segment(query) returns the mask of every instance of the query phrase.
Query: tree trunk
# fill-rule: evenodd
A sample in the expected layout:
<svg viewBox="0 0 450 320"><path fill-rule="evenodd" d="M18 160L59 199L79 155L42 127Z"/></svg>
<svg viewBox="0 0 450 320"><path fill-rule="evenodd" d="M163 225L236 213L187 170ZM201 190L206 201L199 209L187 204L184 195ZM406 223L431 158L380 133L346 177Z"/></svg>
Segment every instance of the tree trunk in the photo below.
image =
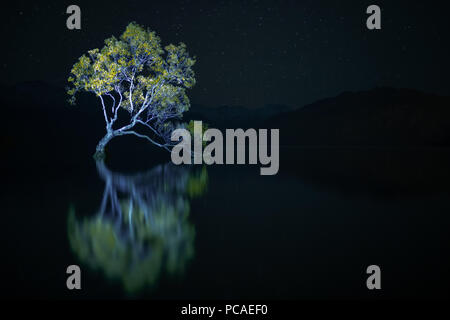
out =
<svg viewBox="0 0 450 320"><path fill-rule="evenodd" d="M94 157L96 160L100 160L105 158L105 148L108 143L114 136L113 132L112 131L108 131L106 135L99 141L96 147L96 151L94 155Z"/></svg>

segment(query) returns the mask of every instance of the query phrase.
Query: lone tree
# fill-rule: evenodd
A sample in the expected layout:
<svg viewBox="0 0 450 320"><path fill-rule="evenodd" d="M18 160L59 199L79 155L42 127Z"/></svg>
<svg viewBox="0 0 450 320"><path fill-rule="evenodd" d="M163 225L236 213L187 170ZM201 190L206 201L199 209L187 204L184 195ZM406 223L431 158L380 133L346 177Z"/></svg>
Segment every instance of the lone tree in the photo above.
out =
<svg viewBox="0 0 450 320"><path fill-rule="evenodd" d="M182 114L190 108L189 100L185 92L195 84L193 66L196 60L188 55L184 42L177 45L171 44L162 49L159 37L153 32L133 22L129 24L119 39L112 37L105 40L105 46L101 49L94 49L79 58L78 62L74 64L68 81L71 85L66 92L70 95L69 103L75 104L75 97L78 92L83 91L94 93L100 100L106 124L106 134L98 143L94 157L103 158L105 154L105 147L112 138L123 135L134 135L148 140L158 146L169 150L174 144L170 139L172 131L181 125L176 121L182 118ZM118 127L116 122L118 118L120 108L126 109L127 121L125 125ZM140 126L150 133L145 134L135 131Z"/></svg>

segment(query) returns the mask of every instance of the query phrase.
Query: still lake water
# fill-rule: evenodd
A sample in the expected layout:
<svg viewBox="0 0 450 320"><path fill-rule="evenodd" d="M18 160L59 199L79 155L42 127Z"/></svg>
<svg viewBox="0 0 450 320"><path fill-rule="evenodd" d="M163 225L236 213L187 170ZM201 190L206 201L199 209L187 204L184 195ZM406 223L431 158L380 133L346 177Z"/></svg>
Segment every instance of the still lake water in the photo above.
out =
<svg viewBox="0 0 450 320"><path fill-rule="evenodd" d="M5 165L2 192L2 295L17 297L62 298L230 299L372 298L449 297L450 189L448 184L450 153L447 149L419 149L291 148L281 150L280 170L277 176L259 176L259 166L193 166L177 167L167 163L169 156L154 160L151 155L139 156L113 153L106 163L94 161L90 156L56 160L27 161L22 160ZM366 288L366 267L372 264L380 265L382 272L382 291L370 293ZM66 290L66 267L77 263L82 269L82 291Z"/></svg>

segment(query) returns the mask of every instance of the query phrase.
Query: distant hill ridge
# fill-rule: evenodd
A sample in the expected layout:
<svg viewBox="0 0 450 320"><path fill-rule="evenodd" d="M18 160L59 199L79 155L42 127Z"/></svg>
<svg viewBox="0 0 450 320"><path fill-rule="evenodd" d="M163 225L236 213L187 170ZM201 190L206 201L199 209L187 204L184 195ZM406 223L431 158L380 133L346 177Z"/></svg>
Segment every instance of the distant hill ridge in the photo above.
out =
<svg viewBox="0 0 450 320"><path fill-rule="evenodd" d="M342 145L397 146L405 145L412 146L433 145L437 146L448 145L450 141L450 97L424 93L416 90L389 88L384 87L360 92L345 92L335 97L321 100L293 111L279 114L272 117L265 122L266 127L280 128L281 139L284 144L295 145L327 145L331 146Z"/></svg>

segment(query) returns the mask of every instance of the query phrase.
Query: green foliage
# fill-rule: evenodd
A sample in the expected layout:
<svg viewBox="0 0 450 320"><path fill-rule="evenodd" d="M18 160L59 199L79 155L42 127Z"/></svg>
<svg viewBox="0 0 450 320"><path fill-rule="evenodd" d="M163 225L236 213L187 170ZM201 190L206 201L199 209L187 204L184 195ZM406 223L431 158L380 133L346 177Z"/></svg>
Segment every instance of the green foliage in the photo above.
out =
<svg viewBox="0 0 450 320"><path fill-rule="evenodd" d="M190 175L187 184L186 188L188 195L192 198L198 197L202 195L203 195L207 188L208 184L208 176L206 167L204 166L200 172Z"/></svg>
<svg viewBox="0 0 450 320"><path fill-rule="evenodd" d="M202 146L206 146L207 141L205 141L203 140L203 136L206 130L208 130L208 124L204 122L202 122L202 130L200 133L196 133L194 129L194 124L195 120L190 120L186 128L189 132L193 140L196 139L197 139L202 142Z"/></svg>
<svg viewBox="0 0 450 320"><path fill-rule="evenodd" d="M153 106L155 111L161 112L168 109L180 115L189 108L189 100L185 92L195 84L195 75L192 68L195 63L195 59L189 56L184 43L177 45L171 44L162 49L160 38L153 32L133 22L127 26L125 31L118 39L113 36L105 40L104 48L90 50L73 65L68 81L71 85L67 91L70 103L74 105L77 92L82 91L90 92L99 96L116 93L121 94L121 106L131 112L137 112L144 103Z"/></svg>

